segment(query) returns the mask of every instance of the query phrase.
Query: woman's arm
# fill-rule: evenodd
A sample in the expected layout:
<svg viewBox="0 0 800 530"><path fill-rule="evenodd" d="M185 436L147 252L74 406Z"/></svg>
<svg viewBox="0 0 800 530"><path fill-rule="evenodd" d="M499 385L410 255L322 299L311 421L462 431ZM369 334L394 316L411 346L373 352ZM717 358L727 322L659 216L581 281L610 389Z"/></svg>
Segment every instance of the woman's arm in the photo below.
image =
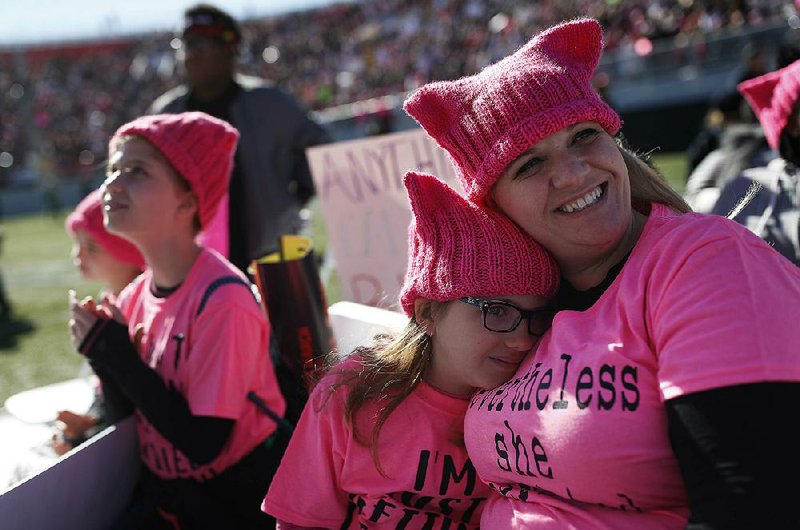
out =
<svg viewBox="0 0 800 530"><path fill-rule="evenodd" d="M800 401L800 383L766 382L725 387L685 395L666 401L670 440L680 466L687 489L691 514L686 530L731 530L761 528L779 529L800 528L800 512L797 505L800 494L800 435L796 425L797 405Z"/></svg>

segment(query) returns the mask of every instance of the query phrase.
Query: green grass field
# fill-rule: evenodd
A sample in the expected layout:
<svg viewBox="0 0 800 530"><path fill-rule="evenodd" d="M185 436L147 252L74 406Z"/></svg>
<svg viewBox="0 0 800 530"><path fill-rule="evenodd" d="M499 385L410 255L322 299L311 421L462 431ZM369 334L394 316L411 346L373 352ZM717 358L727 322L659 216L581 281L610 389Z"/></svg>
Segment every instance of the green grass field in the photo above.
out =
<svg viewBox="0 0 800 530"><path fill-rule="evenodd" d="M72 265L69 255L71 243L64 230L64 216L55 217L37 215L4 221L2 225L5 234L0 263L0 268L8 296L14 307L14 319L10 322L0 322L0 405L9 396L22 390L71 378L77 375L83 358L72 349L68 334L67 290L74 287L80 296L97 294L100 285L83 281ZM663 154L652 157L655 163L676 190L682 192L687 160L680 154ZM325 249L325 233L319 212L315 210L313 234L318 249ZM328 303L339 299L337 278L334 273L326 287Z"/></svg>
<svg viewBox="0 0 800 530"><path fill-rule="evenodd" d="M68 315L67 302L67 290L74 287L80 295L96 294L100 287L82 280L71 263L70 254L71 241L64 229L64 217L40 215L9 220L3 223L5 235L0 264L7 295L13 306L14 313L12 321L0 322L0 400L4 401L9 395L24 389L75 377L82 360L70 344L67 326Z"/></svg>

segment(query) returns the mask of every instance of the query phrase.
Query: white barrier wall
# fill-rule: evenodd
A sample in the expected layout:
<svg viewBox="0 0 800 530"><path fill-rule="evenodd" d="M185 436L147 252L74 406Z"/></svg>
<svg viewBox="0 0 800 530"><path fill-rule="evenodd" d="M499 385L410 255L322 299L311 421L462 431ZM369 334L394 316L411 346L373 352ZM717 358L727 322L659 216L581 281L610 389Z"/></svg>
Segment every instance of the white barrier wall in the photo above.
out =
<svg viewBox="0 0 800 530"><path fill-rule="evenodd" d="M126 505L138 478L139 464L134 418L130 417L107 429L60 460L53 466L17 485L0 496L0 526L4 530L55 529L64 530L106 530Z"/></svg>

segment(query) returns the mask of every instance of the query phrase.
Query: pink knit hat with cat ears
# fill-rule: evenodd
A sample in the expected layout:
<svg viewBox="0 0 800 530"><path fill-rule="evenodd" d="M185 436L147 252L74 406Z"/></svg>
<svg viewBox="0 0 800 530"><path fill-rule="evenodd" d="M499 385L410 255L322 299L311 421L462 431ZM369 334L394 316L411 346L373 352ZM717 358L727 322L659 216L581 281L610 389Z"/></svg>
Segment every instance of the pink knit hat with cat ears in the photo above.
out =
<svg viewBox="0 0 800 530"><path fill-rule="evenodd" d="M118 129L109 143L109 159L113 155L121 138L127 136L138 136L144 138L163 154L183 179L187 181L192 191L196 194L198 203L198 215L201 227L206 227L213 217L223 196L227 192L233 165L233 159L239 134L235 128L226 122L201 112L186 112L177 114L168 114L144 116L127 123Z"/></svg>
<svg viewBox="0 0 800 530"><path fill-rule="evenodd" d="M74 237L79 229L90 237L115 259L122 262L130 264L142 270L146 267L145 261L138 248L128 241L107 231L104 225L102 207L102 191L94 190L77 205L74 211L70 213L65 222L65 227L68 233Z"/></svg>
<svg viewBox="0 0 800 530"><path fill-rule="evenodd" d="M400 297L401 306L408 316L414 315L414 301L419 298L441 301L457 299L465 296L484 297L514 295L536 295L548 298L553 296L559 284L559 269L550 255L531 238L505 217L498 213L469 202L439 179L431 175L409 172L404 178L413 216L408 231L408 266Z"/></svg>
<svg viewBox="0 0 800 530"><path fill-rule="evenodd" d="M472 76L453 81L435 82L422 86L405 101L404 108L450 156L463 187L471 200L482 201L509 164L541 139L570 125L583 121L596 121L610 134L616 134L621 126L621 119L599 96L592 87L591 81L602 51L602 33L599 23L592 19L577 19L551 28L536 36L518 51Z"/></svg>
<svg viewBox="0 0 800 530"><path fill-rule="evenodd" d="M796 103L800 94L800 61L797 61L783 68L743 82L738 85L739 92L745 97L757 116L770 146L774 149L778 149L780 136L792 115Z"/></svg>

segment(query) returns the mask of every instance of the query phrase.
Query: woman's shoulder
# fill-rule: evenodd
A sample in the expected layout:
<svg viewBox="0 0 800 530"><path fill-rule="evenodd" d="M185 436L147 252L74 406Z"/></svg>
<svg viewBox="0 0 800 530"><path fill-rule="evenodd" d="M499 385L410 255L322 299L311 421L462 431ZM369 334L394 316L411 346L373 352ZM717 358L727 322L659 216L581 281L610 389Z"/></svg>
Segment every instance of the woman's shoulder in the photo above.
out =
<svg viewBox="0 0 800 530"><path fill-rule="evenodd" d="M653 204L642 238L639 241L654 247L667 246L674 250L681 248L690 248L709 244L720 241L736 245L753 245L767 247L766 243L746 228L739 224L722 216L702 213L678 213L661 204Z"/></svg>
<svg viewBox="0 0 800 530"><path fill-rule="evenodd" d="M657 204L652 207L645 229L636 247L636 252L643 263L650 262L653 267L662 267L671 264L680 267L689 263L693 266L707 265L712 268L730 262L787 269L789 273L798 273L790 269L794 266L764 241L745 227L722 216L697 213L677 213L663 205Z"/></svg>

